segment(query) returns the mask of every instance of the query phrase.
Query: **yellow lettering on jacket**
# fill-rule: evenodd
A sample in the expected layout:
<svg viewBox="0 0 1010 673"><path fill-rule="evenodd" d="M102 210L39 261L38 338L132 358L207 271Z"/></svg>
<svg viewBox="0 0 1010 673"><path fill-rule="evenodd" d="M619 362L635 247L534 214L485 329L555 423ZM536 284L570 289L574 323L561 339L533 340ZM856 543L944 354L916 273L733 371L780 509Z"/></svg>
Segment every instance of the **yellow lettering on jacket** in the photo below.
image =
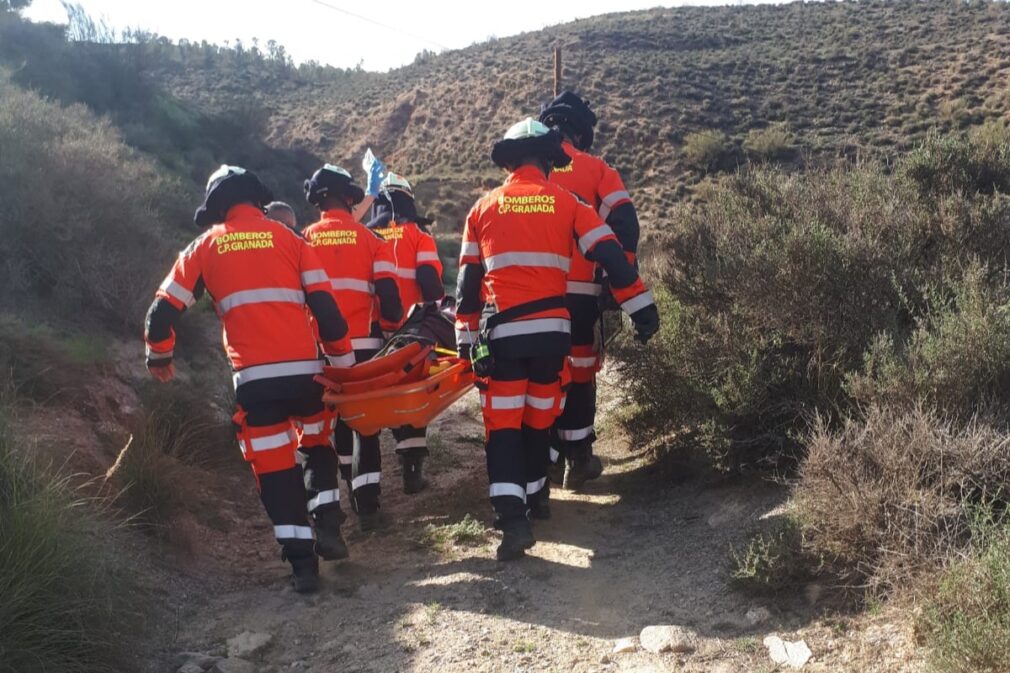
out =
<svg viewBox="0 0 1010 673"><path fill-rule="evenodd" d="M325 230L311 233L311 243L314 247L329 246L356 245L358 232L353 230Z"/></svg>
<svg viewBox="0 0 1010 673"><path fill-rule="evenodd" d="M274 247L273 232L257 231L255 232L233 232L222 235L214 240L218 254L226 254L232 252L266 249Z"/></svg>
<svg viewBox="0 0 1010 673"><path fill-rule="evenodd" d="M569 173L574 171L574 162L570 162L567 166L559 168L557 167L553 168L552 171L554 173Z"/></svg>
<svg viewBox="0 0 1010 673"><path fill-rule="evenodd" d="M500 195L498 199L498 214L519 214L523 215L536 214L555 214L555 195L536 194L532 195L516 196Z"/></svg>
<svg viewBox="0 0 1010 673"><path fill-rule="evenodd" d="M399 226L394 226L392 227L378 228L373 230L378 234L386 241L395 240L399 240L403 238L405 234L405 227Z"/></svg>

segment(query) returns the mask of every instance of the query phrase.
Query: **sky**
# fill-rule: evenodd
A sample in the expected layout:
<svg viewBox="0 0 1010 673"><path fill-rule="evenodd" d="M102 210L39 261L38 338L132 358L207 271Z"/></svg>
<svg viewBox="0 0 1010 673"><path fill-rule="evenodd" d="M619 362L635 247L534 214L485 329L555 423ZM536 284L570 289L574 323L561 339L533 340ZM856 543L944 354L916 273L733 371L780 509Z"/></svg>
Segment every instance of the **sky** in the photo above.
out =
<svg viewBox="0 0 1010 673"><path fill-rule="evenodd" d="M115 29L142 28L176 40L183 38L220 44L240 39L248 47L256 36L262 46L272 39L283 45L297 63L312 60L338 67L355 67L360 63L365 69L383 71L412 62L419 51L463 48L492 36L504 37L598 14L662 6L740 4L739 0L682 0L673 3L654 0L588 0L548 3L538 0L424 2L417 0L380 0L376 2L337 0L76 0L92 17L104 19L107 25ZM66 13L59 0L35 0L24 14L32 20L66 23Z"/></svg>

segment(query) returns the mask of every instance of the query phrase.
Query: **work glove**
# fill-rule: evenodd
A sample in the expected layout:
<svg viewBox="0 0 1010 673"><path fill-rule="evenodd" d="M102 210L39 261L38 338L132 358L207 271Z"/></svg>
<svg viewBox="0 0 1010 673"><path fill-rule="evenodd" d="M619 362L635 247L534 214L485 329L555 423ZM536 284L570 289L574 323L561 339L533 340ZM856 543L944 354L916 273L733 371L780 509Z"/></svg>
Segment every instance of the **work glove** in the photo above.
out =
<svg viewBox="0 0 1010 673"><path fill-rule="evenodd" d="M157 380L162 383L167 383L175 377L176 372L174 363L169 363L168 365L160 366L148 366L148 369L151 375Z"/></svg>
<svg viewBox="0 0 1010 673"><path fill-rule="evenodd" d="M362 166L366 175L366 195L373 197L377 197L379 193L381 183L388 173L387 169L383 162L376 157L368 147L362 161Z"/></svg>
<svg viewBox="0 0 1010 673"><path fill-rule="evenodd" d="M631 315L635 331L635 339L640 343L645 344L659 331L660 325L658 310L655 304L650 304Z"/></svg>

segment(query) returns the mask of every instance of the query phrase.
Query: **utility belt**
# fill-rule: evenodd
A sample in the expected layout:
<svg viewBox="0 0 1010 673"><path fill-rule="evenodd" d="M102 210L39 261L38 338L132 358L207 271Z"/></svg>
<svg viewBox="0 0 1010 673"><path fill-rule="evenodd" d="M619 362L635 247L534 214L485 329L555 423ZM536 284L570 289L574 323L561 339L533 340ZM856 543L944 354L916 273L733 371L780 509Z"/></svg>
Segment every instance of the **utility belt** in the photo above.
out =
<svg viewBox="0 0 1010 673"><path fill-rule="evenodd" d="M492 305L487 305L482 313L478 333L471 347L471 362L475 375L482 378L490 376L494 366L494 356L491 337L491 333L497 326L514 321L527 316L549 310L566 308L565 296L561 295L548 297L520 304L500 312Z"/></svg>

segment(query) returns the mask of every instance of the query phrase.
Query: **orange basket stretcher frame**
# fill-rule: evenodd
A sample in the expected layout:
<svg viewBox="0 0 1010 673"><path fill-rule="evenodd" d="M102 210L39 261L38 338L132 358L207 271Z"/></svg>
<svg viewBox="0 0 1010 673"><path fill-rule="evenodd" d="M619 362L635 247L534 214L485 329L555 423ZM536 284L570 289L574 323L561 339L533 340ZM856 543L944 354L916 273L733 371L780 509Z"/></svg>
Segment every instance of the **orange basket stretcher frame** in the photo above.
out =
<svg viewBox="0 0 1010 673"><path fill-rule="evenodd" d="M438 372L422 379L366 391L348 394L341 392L341 384L327 377L316 377L325 387L323 401L335 408L340 419L354 430L364 435L376 434L384 428L392 428L404 426L425 427L445 410L470 390L474 382L473 373L469 362L455 357L449 357L427 362L432 366L446 366Z"/></svg>

